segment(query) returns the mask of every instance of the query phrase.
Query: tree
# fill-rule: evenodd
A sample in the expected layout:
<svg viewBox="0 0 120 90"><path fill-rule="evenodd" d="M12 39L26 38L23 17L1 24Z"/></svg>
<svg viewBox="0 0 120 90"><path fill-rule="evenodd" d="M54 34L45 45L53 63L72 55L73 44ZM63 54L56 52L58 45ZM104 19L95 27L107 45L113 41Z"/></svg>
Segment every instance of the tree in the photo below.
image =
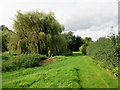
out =
<svg viewBox="0 0 120 90"><path fill-rule="evenodd" d="M2 49L1 47L2 51L8 51L8 43L10 39L10 37L13 32L12 31L8 29L9 28L4 25L1 25L0 28L0 35L1 41L1 45Z"/></svg>
<svg viewBox="0 0 120 90"><path fill-rule="evenodd" d="M0 29L0 53L2 50L2 31Z"/></svg>
<svg viewBox="0 0 120 90"><path fill-rule="evenodd" d="M60 33L64 30L64 26L57 21L55 17L53 12L50 12L47 14L43 12L34 11L32 12L27 12L25 13L17 12L16 17L14 21L14 25L15 35L11 36L11 39L14 39L13 37L17 37L18 38L15 38L19 40L16 40L16 42L13 41L15 40L11 40L10 44L8 45L11 45L12 43L13 47L17 47L16 48L16 50L20 53L32 53L30 52L39 53L48 53L46 52L50 49L53 53L57 53L55 52L59 51L60 47L57 47L62 44L62 41L58 39L60 39L61 38L57 38L62 34ZM58 41L61 43L54 43ZM14 43L16 43L15 46L14 46L13 42Z"/></svg>
<svg viewBox="0 0 120 90"><path fill-rule="evenodd" d="M4 26L6 25L1 25L0 28L0 30L3 30L1 31L5 30L9 30L8 27Z"/></svg>
<svg viewBox="0 0 120 90"><path fill-rule="evenodd" d="M116 47L116 52L118 59L117 57L117 61L120 61L120 34L118 34L115 39L116 39L116 45L115 43Z"/></svg>
<svg viewBox="0 0 120 90"><path fill-rule="evenodd" d="M64 34L64 35L66 39L68 42L68 49L70 49L72 51L79 51L79 47L84 43L83 39L79 36L77 36L73 35L73 32L69 31L71 32L65 33Z"/></svg>
<svg viewBox="0 0 120 90"><path fill-rule="evenodd" d="M84 42L84 43L79 49L85 56L87 54L87 50L86 50L89 45L92 41L93 40L89 37L85 37Z"/></svg>
<svg viewBox="0 0 120 90"><path fill-rule="evenodd" d="M120 49L119 44L120 39L119 36L116 36L116 39L115 36L110 36L112 37L108 38L103 37L99 38L96 42L92 42L88 44L90 45L87 47L87 55L88 55L95 59L95 61L103 67L110 70L117 76L118 74L118 64L120 52L119 53Z"/></svg>
<svg viewBox="0 0 120 90"><path fill-rule="evenodd" d="M86 42L84 43L88 43L92 41L92 38L90 37L85 37L84 41Z"/></svg>

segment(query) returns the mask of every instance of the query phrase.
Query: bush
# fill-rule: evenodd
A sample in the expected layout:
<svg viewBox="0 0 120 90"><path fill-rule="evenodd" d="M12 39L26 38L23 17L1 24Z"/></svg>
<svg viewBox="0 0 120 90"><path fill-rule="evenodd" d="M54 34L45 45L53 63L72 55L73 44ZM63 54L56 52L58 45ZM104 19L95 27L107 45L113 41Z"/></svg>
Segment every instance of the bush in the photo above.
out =
<svg viewBox="0 0 120 90"><path fill-rule="evenodd" d="M22 68L27 68L31 67L38 66L40 61L45 58L46 58L46 56L38 54L20 54L22 55L12 56L8 59L10 60L4 60L2 64L4 64L2 66L2 70L5 71L10 70L14 70Z"/></svg>
<svg viewBox="0 0 120 90"><path fill-rule="evenodd" d="M69 56L73 55L72 51L68 49L68 50L65 51L61 54L65 56Z"/></svg>
<svg viewBox="0 0 120 90"><path fill-rule="evenodd" d="M5 52L1 54L2 60L8 60L12 57L18 55L15 53Z"/></svg>
<svg viewBox="0 0 120 90"><path fill-rule="evenodd" d="M86 55L86 49L88 45L87 44L83 44L79 49L81 53L82 51L82 54Z"/></svg>
<svg viewBox="0 0 120 90"><path fill-rule="evenodd" d="M116 74L118 72L117 69L114 68L118 67L118 56L116 51L117 49L116 50L117 47L115 43L115 40L113 43L113 39L109 38L101 38L95 42L90 43L86 50L87 50L87 55L88 55L95 59L96 63L97 62L103 63L99 65L102 65L100 66L106 69L112 70L110 71L114 73L112 74Z"/></svg>

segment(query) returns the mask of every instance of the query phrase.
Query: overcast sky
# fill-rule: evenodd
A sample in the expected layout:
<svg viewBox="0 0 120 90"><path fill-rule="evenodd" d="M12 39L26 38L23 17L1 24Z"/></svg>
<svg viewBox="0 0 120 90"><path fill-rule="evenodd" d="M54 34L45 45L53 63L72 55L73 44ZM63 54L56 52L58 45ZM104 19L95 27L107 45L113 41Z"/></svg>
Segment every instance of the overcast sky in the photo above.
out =
<svg viewBox="0 0 120 90"><path fill-rule="evenodd" d="M97 40L99 37L106 36L110 33L116 33L117 35L118 27L118 1L120 0L0 0L0 13L1 11L0 20L0 25L4 24L5 25L11 29L12 29L12 27L13 21L15 17L16 11L20 10L23 11L30 11L37 10L47 12L51 11L55 13L56 19L65 26L65 32L71 31L74 32L75 35L78 35L84 38L85 37L92 37L93 40ZM113 25L113 29L111 28Z"/></svg>

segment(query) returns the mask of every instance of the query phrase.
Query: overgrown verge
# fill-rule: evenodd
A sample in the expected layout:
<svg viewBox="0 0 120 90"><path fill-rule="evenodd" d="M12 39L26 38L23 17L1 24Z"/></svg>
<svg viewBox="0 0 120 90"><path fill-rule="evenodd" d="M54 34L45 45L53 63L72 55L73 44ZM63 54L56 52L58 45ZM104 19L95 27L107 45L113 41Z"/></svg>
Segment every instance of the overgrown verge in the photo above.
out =
<svg viewBox="0 0 120 90"><path fill-rule="evenodd" d="M33 53L35 54L27 54L13 55L14 54L10 55L3 55L2 58L3 59L2 64L2 71L7 71L16 70L22 68L27 68L31 67L38 66L40 61L43 59L47 58L46 57L45 55L37 54Z"/></svg>
<svg viewBox="0 0 120 90"><path fill-rule="evenodd" d="M120 52L117 51L120 51L120 36L114 37L116 36L112 36L109 38L101 38L95 42L91 42L87 48L86 51L87 51L87 55L88 55L95 59L95 62L101 66L102 67L109 70L116 76L118 76L118 63L120 56L119 58Z"/></svg>

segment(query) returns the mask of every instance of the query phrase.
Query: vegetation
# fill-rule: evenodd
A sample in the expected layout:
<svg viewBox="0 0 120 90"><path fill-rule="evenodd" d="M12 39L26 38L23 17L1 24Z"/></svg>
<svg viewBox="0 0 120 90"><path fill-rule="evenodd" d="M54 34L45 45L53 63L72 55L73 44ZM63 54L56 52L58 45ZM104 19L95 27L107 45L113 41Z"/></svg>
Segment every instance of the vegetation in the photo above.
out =
<svg viewBox="0 0 120 90"><path fill-rule="evenodd" d="M117 36L115 39L115 36L111 36L110 38L98 38L100 39L95 42L91 42L87 48L87 55L88 55L95 59L96 62L101 66L112 71L114 75L115 74L117 77L118 75L118 61L120 53L118 51L120 47L120 46L117 45L119 45L119 41L118 41L120 36Z"/></svg>
<svg viewBox="0 0 120 90"><path fill-rule="evenodd" d="M3 84L3 88L11 88L15 87L19 88L23 88L27 87L32 88L117 88L118 86L117 78L118 74L118 62L120 59L120 32L118 36L113 35L107 38L104 37L100 38L96 41L92 41L91 37L85 37L85 39L84 39L79 36L75 36L72 31L65 33L61 33L64 29L63 25L57 21L53 12L45 13L43 12L34 11L30 12L17 12L16 17L14 21L13 28L14 26L14 31L9 30L5 25L1 25L0 28L0 39L2 40L0 46L2 48L0 51L0 57L2 57L1 63L2 61L3 81L2 79ZM51 60L52 58L54 62L49 63L45 65L41 62ZM80 52L74 52L73 54L73 51L79 51L80 49Z"/></svg>
<svg viewBox="0 0 120 90"><path fill-rule="evenodd" d="M0 53L2 50L2 31L0 29Z"/></svg>
<svg viewBox="0 0 120 90"><path fill-rule="evenodd" d="M23 88L21 87L38 88L117 88L117 79L114 77L108 72L107 72L95 64L91 58L87 56L80 56L82 55L78 52L75 52L73 56L56 56L55 59L57 61L47 64L49 65L44 65L40 67L31 68L25 69L17 70L13 72L4 72L3 75L3 79L2 84L3 82L3 88L9 88L16 87Z"/></svg>
<svg viewBox="0 0 120 90"><path fill-rule="evenodd" d="M82 52L82 54L86 55L87 52L86 49L89 45L90 42L92 42L92 39L89 37L85 37L83 45L80 46L82 47L79 47L80 52Z"/></svg>
<svg viewBox="0 0 120 90"><path fill-rule="evenodd" d="M0 28L0 40L2 40L0 46L1 44L2 50L0 51L8 51L8 50L7 46L10 39L11 34L12 36L12 31L8 29L5 25L1 25Z"/></svg>
<svg viewBox="0 0 120 90"><path fill-rule="evenodd" d="M46 56L38 54L26 54L16 55L18 56L11 54L13 55L3 55L2 59L3 57L2 67L2 71L7 71L16 70L22 68L28 68L38 66L40 65L40 62L41 60L46 58Z"/></svg>
<svg viewBox="0 0 120 90"><path fill-rule="evenodd" d="M67 45L68 49L70 49L72 51L79 51L79 47L83 44L84 44L84 40L79 36L76 36L72 34L74 33L70 31L71 32L65 33L63 35L66 39L68 43L68 47Z"/></svg>
<svg viewBox="0 0 120 90"><path fill-rule="evenodd" d="M67 45L66 41L64 37L62 37L61 33L64 29L64 26L58 22L55 18L54 13L51 12L47 14L43 12L39 12L38 11L34 12L28 12L24 13L18 12L17 13L16 17L14 21L14 29L15 31L10 35L7 34L8 38L4 39L5 35L3 35L3 41L6 40L4 41L8 44L5 44L5 49L8 49L9 51L16 52L19 54L24 53L32 53L47 54L47 51L50 50L51 50L52 53L56 55L57 54L61 54L64 52L62 51L67 51ZM60 48L63 46L64 46L64 48ZM6 30L5 32L7 32ZM54 43L55 42L57 43Z"/></svg>

